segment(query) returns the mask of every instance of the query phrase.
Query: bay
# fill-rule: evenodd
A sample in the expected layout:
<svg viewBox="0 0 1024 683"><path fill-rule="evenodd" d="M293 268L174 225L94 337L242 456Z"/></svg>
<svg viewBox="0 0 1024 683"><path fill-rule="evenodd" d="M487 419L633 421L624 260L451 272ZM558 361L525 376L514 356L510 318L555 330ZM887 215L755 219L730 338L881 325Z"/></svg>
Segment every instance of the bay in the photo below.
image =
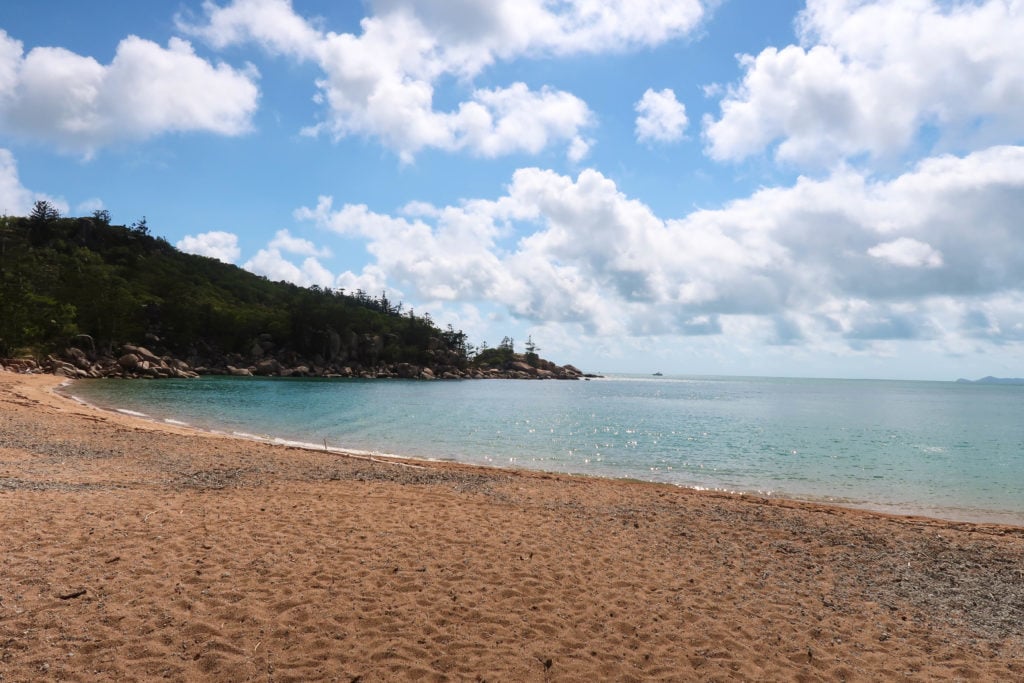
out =
<svg viewBox="0 0 1024 683"><path fill-rule="evenodd" d="M954 520L1024 523L1024 387L932 382L720 377L659 377L613 376L588 382L500 380L434 381L204 377L192 380L129 381L97 380L76 382L69 392L90 403L211 430L363 452L669 483L683 486L834 503L902 514L920 514Z"/></svg>

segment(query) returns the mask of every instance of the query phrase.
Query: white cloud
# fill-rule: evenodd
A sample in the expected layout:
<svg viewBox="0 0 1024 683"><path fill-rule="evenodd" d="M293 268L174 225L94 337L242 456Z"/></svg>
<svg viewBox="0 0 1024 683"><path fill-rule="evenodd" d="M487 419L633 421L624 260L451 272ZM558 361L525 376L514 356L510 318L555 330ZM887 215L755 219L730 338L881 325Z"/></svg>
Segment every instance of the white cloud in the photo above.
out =
<svg viewBox="0 0 1024 683"><path fill-rule="evenodd" d="M80 215L90 215L94 212L105 208L104 203L100 198L89 198L79 203L76 208L76 212Z"/></svg>
<svg viewBox="0 0 1024 683"><path fill-rule="evenodd" d="M936 268L943 266L942 254L929 245L911 238L902 237L896 240L879 244L868 249L868 254L876 258L890 262L894 265L911 268L923 267Z"/></svg>
<svg viewBox="0 0 1024 683"><path fill-rule="evenodd" d="M22 44L8 35L4 30L0 29L0 101L11 97L18 80L18 72L22 56L23 48Z"/></svg>
<svg viewBox="0 0 1024 683"><path fill-rule="evenodd" d="M17 166L14 156L9 150L0 148L0 215L25 216L30 212L34 199L33 193L23 186L18 175Z"/></svg>
<svg viewBox="0 0 1024 683"><path fill-rule="evenodd" d="M390 279L392 287L404 290L407 282L414 284L422 300L452 300L468 291L476 291L483 297L500 296L499 289L509 281L501 272L499 259L491 252L497 232L493 219L468 207L456 209L445 208L437 218L440 227L436 230L421 219L398 218L372 212L364 205L346 205L338 211L333 211L331 198L321 197L316 209L300 209L295 215L301 220L315 220L324 227L343 235L362 237L369 240L368 250L377 260L373 266Z"/></svg>
<svg viewBox="0 0 1024 683"><path fill-rule="evenodd" d="M255 255L243 264L242 268L256 274L264 276L273 281L284 281L305 287L316 285L325 288L336 287L336 278L332 272L321 263L319 259L331 256L331 250L325 247L317 247L312 241L294 236L286 228L276 232L274 237L264 249L260 249ZM286 257L284 253L307 257L299 264L294 263ZM224 235L227 233L210 233Z"/></svg>
<svg viewBox="0 0 1024 683"><path fill-rule="evenodd" d="M168 132L200 131L223 135L238 135L249 131L259 95L253 70L239 71L224 64L213 65L195 55L189 42L172 37L167 48L131 35L120 42L112 62L105 66L90 57L53 47L36 47L24 56L21 44L0 30L0 131L48 142L65 151L90 155L103 146L122 139L143 139Z"/></svg>
<svg viewBox="0 0 1024 683"><path fill-rule="evenodd" d="M220 49L244 42L253 41L258 42L272 52L303 57L315 57L315 48L321 39L320 32L308 22L293 11L290 0L236 0L224 8L205 0L203 6L208 19L205 25L192 24L187 16L179 15L175 19L179 27L187 32L200 37L214 47Z"/></svg>
<svg viewBox="0 0 1024 683"><path fill-rule="evenodd" d="M550 89L531 90L521 82L507 87L475 90L450 113L434 110L434 81L442 75L441 66L429 60L421 65L419 55L387 55L397 45L430 43L420 26L391 22L364 22L367 31L361 39L331 34L324 41L324 52L320 62L327 76L317 83L329 108L326 120L306 130L310 134L327 133L336 140L351 135L375 136L408 163L423 149L433 148L451 152L464 151L485 158L517 153L535 154L554 144L568 144L573 155L580 154L581 131L592 123L593 114L583 101L567 92ZM387 35L377 36L376 31L388 31Z"/></svg>
<svg viewBox="0 0 1024 683"><path fill-rule="evenodd" d="M331 253L330 249L323 247L318 247L310 241L305 239L292 236L287 229L277 231L274 238L269 244L269 248L299 255L319 257L329 257Z"/></svg>
<svg viewBox="0 0 1024 683"><path fill-rule="evenodd" d="M684 105L678 102L672 89L664 89L658 92L648 88L634 108L639 115L635 123L636 137L639 142L674 142L682 139L688 122Z"/></svg>
<svg viewBox="0 0 1024 683"><path fill-rule="evenodd" d="M595 118L585 103L573 94L549 88L531 89L521 83L472 91L468 98L447 112L435 110L435 86L444 77L454 77L464 84L497 61L524 56L554 56L622 50L656 45L692 32L706 15L706 5L698 0L639 0L629 3L586 0L552 3L541 0L464 0L440 3L433 0L379 0L370 4L375 13L362 20L360 34L338 33L322 29L296 13L289 0L237 0L223 7L205 2L206 22L194 23L179 17L179 28L220 48L252 40L271 52L317 63L325 75L318 82L318 100L326 106L325 119L305 130L308 135L327 134L336 139L356 135L376 137L408 163L423 149L462 151L485 157L519 153L536 153L552 145L565 144L569 158L576 163L586 155L590 145L582 134Z"/></svg>
<svg viewBox="0 0 1024 683"><path fill-rule="evenodd" d="M928 339L973 332L948 311L947 300L984 302L997 298L1024 300L1024 237L1018 218L1024 210L1024 147L995 147L963 157L945 156L925 160L908 173L889 181L874 180L862 172L843 167L822 180L802 178L790 187L768 188L716 210L699 210L681 218L660 218L646 205L623 194L612 181L595 170L583 170L576 179L539 169L520 169L503 195L493 200L477 199L446 207L415 205L403 217L376 213L359 204L334 209L331 198L321 197L316 207L297 210L296 217L365 242L374 261L363 275L380 288L400 288L414 299L470 304L495 301L516 317L540 324L570 324L594 335L714 335L743 324L773 343L803 342L839 348L904 339ZM1003 325L1004 309L985 308L989 327Z"/></svg>
<svg viewBox="0 0 1024 683"><path fill-rule="evenodd" d="M13 154L8 149L0 148L0 216L28 216L32 210L35 201L47 201L63 215L67 214L69 207L65 200L42 193L31 191L22 185L18 174L17 163Z"/></svg>
<svg viewBox="0 0 1024 683"><path fill-rule="evenodd" d="M545 89L532 91L520 82L507 88L475 91L471 100L461 103L454 113L440 113L432 110L432 88L423 82L391 83L363 101L342 103L339 97L330 97L335 106L330 122L307 129L307 134L330 133L336 140L351 134L374 134L408 163L424 148L434 148L452 152L465 150L475 155L490 158L516 153L535 154L560 141L569 143L568 155L578 161L590 148L579 136L579 131L591 122L592 114L584 102L569 93ZM343 85L338 85L339 91L348 89Z"/></svg>
<svg viewBox="0 0 1024 683"><path fill-rule="evenodd" d="M347 271L340 274L336 279L334 285L337 290L353 294L360 290L369 293L381 292L386 290L389 294L389 298L401 300L402 295L401 290L397 290L393 287L389 288L386 276L379 267L371 265L364 268L362 272L358 274Z"/></svg>
<svg viewBox="0 0 1024 683"><path fill-rule="evenodd" d="M948 316L955 319L957 324L970 331L972 336L999 343L1024 342L1024 294L1017 292L1009 293L993 296L981 301L974 300L966 301L950 300L945 302Z"/></svg>
<svg viewBox="0 0 1024 683"><path fill-rule="evenodd" d="M297 265L285 258L278 247L267 246L268 248L259 250L253 257L243 264L242 268L256 274L264 276L273 281L286 281L301 286L306 287L314 285L325 288L334 286L335 276L314 257L310 256L303 260L302 265Z"/></svg>
<svg viewBox="0 0 1024 683"><path fill-rule="evenodd" d="M740 62L745 72L742 83L729 89L721 105L720 118L705 117L704 129L709 156L719 160L737 160L759 153L777 142L775 154L780 160L805 164L827 164L837 159L865 154L878 158L897 155L912 146L925 126L937 127L945 148L975 149L997 139L1018 139L1024 132L1024 52L1020 48L1020 36L1024 34L1024 4L1002 0L948 3L937 0L881 0L852 2L848 0L810 0L797 21L802 44L767 48L756 56L742 56Z"/></svg>
<svg viewBox="0 0 1024 683"><path fill-rule="evenodd" d="M226 263L235 263L241 254L238 242L238 235L222 231L212 231L194 236L188 235L176 243L177 248L184 252L214 258Z"/></svg>
<svg viewBox="0 0 1024 683"><path fill-rule="evenodd" d="M540 92L532 91L523 83L516 83L509 87L474 92L472 101L461 104L458 112L451 121L452 140L444 146L455 149L468 148L483 156L494 157L520 151L537 154L556 140L570 141L573 156L580 158L587 150L578 134L581 128L589 125L592 114L584 102L570 93L543 88Z"/></svg>
<svg viewBox="0 0 1024 683"><path fill-rule="evenodd" d="M382 16L404 13L413 14L436 35L458 45L468 45L483 53L489 52L504 58L518 54L537 53L573 54L606 52L655 45L687 34L696 28L705 17L708 3L695 0L635 0L627 4L610 0L571 0L556 3L549 0L463 0L455 2L438 2L434 0L375 0L372 4Z"/></svg>
<svg viewBox="0 0 1024 683"><path fill-rule="evenodd" d="M290 0L235 0L223 6L204 1L205 23L195 23L182 15L177 18L180 30L200 36L219 49L246 41L256 41L275 53L310 57L324 36L337 36L356 41L415 30L421 41L405 45L394 45L384 54L390 61L396 59L420 72L429 66L459 75L474 75L497 60L526 55L597 53L651 47L689 34L701 25L714 1L688 0L635 0L627 4L610 0L570 0L554 3L549 0L374 0L368 4L375 11L361 22L364 35L331 34L296 13Z"/></svg>
<svg viewBox="0 0 1024 683"><path fill-rule="evenodd" d="M577 136L571 140L567 154L567 158L573 163L578 163L588 156L594 141Z"/></svg>
<svg viewBox="0 0 1024 683"><path fill-rule="evenodd" d="M435 216L439 215L438 209L428 202L414 200L402 207L401 213L407 216L413 217L420 216ZM315 217L308 215L309 209L300 209L300 213L296 217L301 219L305 219ZM327 201L327 197L321 197L320 201Z"/></svg>

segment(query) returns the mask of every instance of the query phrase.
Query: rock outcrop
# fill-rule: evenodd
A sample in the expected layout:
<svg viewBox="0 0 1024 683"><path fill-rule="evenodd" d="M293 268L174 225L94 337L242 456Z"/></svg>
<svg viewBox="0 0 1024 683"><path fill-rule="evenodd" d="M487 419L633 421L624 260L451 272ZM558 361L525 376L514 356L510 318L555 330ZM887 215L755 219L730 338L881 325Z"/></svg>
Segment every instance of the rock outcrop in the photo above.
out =
<svg viewBox="0 0 1024 683"><path fill-rule="evenodd" d="M141 346L129 344L102 354L90 345L69 347L60 355L51 355L41 361L30 359L0 359L0 369L24 373L47 372L73 378L125 378L138 379L191 378L206 374L210 375L284 377L391 378L428 380L443 379L547 379L574 380L595 375L586 375L572 365L559 366L534 356L531 363L524 356L518 355L498 366L468 364L460 366L445 353L431 354L432 364L420 365L406 362L363 365L347 360L333 338L328 343L327 355L309 359L276 347L269 335L263 334L254 341L249 355L197 353L186 359ZM381 345L380 337L369 336L358 341L378 352Z"/></svg>
<svg viewBox="0 0 1024 683"><path fill-rule="evenodd" d="M0 368L18 372L46 372L72 378L101 378L106 377L158 379L163 378L190 378L199 376L186 362L170 356L159 356L145 348L132 345L123 345L117 354L101 355L92 350L86 351L77 347L70 347L61 354L48 356L40 362L24 359L0 359Z"/></svg>

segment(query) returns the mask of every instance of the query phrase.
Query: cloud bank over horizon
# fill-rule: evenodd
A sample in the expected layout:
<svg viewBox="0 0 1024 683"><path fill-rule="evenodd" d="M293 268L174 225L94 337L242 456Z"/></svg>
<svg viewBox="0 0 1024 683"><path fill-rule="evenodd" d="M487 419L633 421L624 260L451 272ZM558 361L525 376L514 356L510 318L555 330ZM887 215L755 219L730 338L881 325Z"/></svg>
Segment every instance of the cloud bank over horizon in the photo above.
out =
<svg viewBox="0 0 1024 683"><path fill-rule="evenodd" d="M719 333L728 319L755 321L767 343L777 342L777 325L785 323L787 344L799 339L822 344L967 336L997 341L1019 337L1021 317L992 301L1020 300L1024 285L1024 234L1016 227L1024 205L1024 147L1004 146L967 155L930 158L892 181L877 181L853 169L840 169L820 181L802 177L792 186L765 189L715 210L701 210L679 218L662 218L638 200L627 197L598 170L583 170L576 179L536 168L518 170L504 195L493 199L472 199L455 206L417 205L412 215L384 215L350 203L335 210L330 196L297 211L297 217L343 236L363 238L373 259L361 273L341 273L334 285L374 290L385 282L422 299L464 303L499 302L515 315L539 323L573 323L590 335L681 335ZM984 212L991 218L967 233L961 226ZM523 236L510 246L501 237L513 233ZM982 331L976 324L979 315L989 321Z"/></svg>

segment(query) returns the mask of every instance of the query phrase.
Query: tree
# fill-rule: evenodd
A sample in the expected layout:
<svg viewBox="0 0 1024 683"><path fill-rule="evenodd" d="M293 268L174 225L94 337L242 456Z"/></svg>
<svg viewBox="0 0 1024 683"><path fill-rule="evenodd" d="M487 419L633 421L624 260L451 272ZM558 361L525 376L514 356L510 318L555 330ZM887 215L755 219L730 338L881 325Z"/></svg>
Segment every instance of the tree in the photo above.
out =
<svg viewBox="0 0 1024 683"><path fill-rule="evenodd" d="M60 214L59 210L46 200L39 200L35 202L32 212L29 217L32 222L37 223L47 223L56 220L60 218Z"/></svg>
<svg viewBox="0 0 1024 683"><path fill-rule="evenodd" d="M516 359L514 351L514 341L511 337L505 336L497 347L493 348L488 347L486 341L482 342L480 347L473 359L474 364L481 366L500 367Z"/></svg>
<svg viewBox="0 0 1024 683"><path fill-rule="evenodd" d="M129 227L132 232L141 235L149 235L149 230L146 217L142 216L138 221L132 223Z"/></svg>
<svg viewBox="0 0 1024 683"><path fill-rule="evenodd" d="M528 339L525 345L525 361L531 365L535 366L539 360L539 349L533 341L531 334Z"/></svg>
<svg viewBox="0 0 1024 683"><path fill-rule="evenodd" d="M324 340L339 335L349 361L365 365L384 360L417 364L439 363L464 367L470 348L465 334L451 326L441 331L430 318L389 299L385 291L376 299L361 289L350 295L341 290L276 283L213 259L185 254L150 233L144 217L127 228L106 224L108 214L103 209L78 219L61 218L50 202L40 202L30 217L0 217L0 357L10 353L46 354L66 348L69 338L81 333L93 337L96 346L109 352L127 341L140 341L151 331L169 352L180 356L201 355L214 362L220 354L250 352L254 338L267 333L283 356L311 365L317 353L326 359Z"/></svg>
<svg viewBox="0 0 1024 683"><path fill-rule="evenodd" d="M109 225L111 221L111 215L109 211L105 209L98 209L93 211L92 218L99 223L103 225Z"/></svg>
<svg viewBox="0 0 1024 683"><path fill-rule="evenodd" d="M56 223L60 217L60 213L50 202L43 200L35 201L33 209L29 216L26 227L31 243L36 246L46 243L52 237Z"/></svg>
<svg viewBox="0 0 1024 683"><path fill-rule="evenodd" d="M456 354L461 359L466 359L468 354L467 347L467 335L460 330L456 331L450 323L445 331L441 333L441 337L446 349Z"/></svg>

